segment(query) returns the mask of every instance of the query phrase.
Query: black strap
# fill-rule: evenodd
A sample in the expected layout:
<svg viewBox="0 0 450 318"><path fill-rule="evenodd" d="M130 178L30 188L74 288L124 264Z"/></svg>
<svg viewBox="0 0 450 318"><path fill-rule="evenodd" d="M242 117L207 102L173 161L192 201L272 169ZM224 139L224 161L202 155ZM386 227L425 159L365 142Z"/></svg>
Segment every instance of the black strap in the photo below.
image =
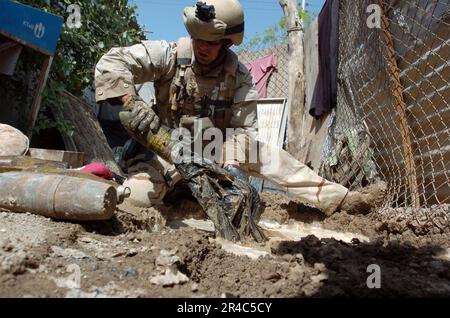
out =
<svg viewBox="0 0 450 318"><path fill-rule="evenodd" d="M213 105L219 108L220 109L216 109L216 111L219 111L223 109L230 108L233 102L230 100L213 100L206 96L202 98L200 104L203 106L201 107L206 107L212 105Z"/></svg>
<svg viewBox="0 0 450 318"><path fill-rule="evenodd" d="M225 31L224 35L228 35L243 32L244 30L244 21L243 23L229 28L225 29Z"/></svg>

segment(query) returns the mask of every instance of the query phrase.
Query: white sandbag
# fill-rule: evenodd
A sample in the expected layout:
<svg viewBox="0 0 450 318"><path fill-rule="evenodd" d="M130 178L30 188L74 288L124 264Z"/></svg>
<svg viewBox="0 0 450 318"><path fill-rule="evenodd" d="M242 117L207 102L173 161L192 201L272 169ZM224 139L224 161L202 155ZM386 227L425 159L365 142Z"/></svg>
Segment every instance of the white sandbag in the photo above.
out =
<svg viewBox="0 0 450 318"><path fill-rule="evenodd" d="M11 126L4 124L0 124L0 156L17 156L24 155L27 153L29 146L29 141L28 137L24 135L21 131Z"/></svg>

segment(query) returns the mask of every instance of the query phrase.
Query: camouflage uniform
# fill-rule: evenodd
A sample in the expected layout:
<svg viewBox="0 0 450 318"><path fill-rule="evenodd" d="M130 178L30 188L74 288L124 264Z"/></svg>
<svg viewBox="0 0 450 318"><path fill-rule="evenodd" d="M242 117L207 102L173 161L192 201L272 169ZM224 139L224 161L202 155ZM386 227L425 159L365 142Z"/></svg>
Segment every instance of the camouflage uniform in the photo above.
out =
<svg viewBox="0 0 450 318"><path fill-rule="evenodd" d="M162 123L172 128L183 126L184 119L191 118L209 117L216 128L241 128L240 135L234 135L224 142L225 148L231 147L235 150L230 156L223 160L240 159L242 168L252 175L268 179L279 185L293 197L321 209L325 212L333 212L340 204L348 192L347 188L322 178L283 150L260 143L259 160L255 163L248 163L245 143L256 138L257 127L256 108L257 93L253 84L251 75L244 65L239 62L236 55L229 49L224 50L212 64L207 66L196 63L190 47L190 39L181 39L176 44L163 41L144 41L130 47L112 49L100 59L95 70L96 98L97 102L130 94L135 94L134 84L152 81L155 87L156 102L153 108L160 118ZM167 191L178 179L174 167L160 158L156 158L150 162L146 171L137 169L129 180L135 204L145 206L160 203ZM275 163L263 162L260 158L272 158L274 155L278 159Z"/></svg>

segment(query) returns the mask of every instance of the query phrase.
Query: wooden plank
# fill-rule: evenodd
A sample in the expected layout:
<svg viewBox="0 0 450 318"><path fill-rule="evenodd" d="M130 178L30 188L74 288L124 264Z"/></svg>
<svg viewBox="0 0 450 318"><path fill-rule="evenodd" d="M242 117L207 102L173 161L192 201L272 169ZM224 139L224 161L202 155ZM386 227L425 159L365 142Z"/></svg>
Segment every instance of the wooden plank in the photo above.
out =
<svg viewBox="0 0 450 318"><path fill-rule="evenodd" d="M408 108L409 115L409 121L411 124L411 129L416 132L418 137L421 137L432 134L436 131L439 131L445 129L450 121L450 108L448 104L450 100L450 86L441 96L436 94L429 99L423 99Z"/></svg>
<svg viewBox="0 0 450 318"><path fill-rule="evenodd" d="M305 33L304 47L305 55L305 61L304 65L305 71L305 111L302 118L301 117L302 124L301 126L302 130L298 132L298 142L299 146L296 157L299 161L306 163L308 155L310 151L310 146L314 137L308 133L312 118L309 114L309 109L311 108L312 100L318 77L319 71L319 62L318 39L318 19L315 19Z"/></svg>
<svg viewBox="0 0 450 318"><path fill-rule="evenodd" d="M308 164L316 173L319 170L322 159L324 145L328 132L328 124L330 119L328 114L317 120L309 114L309 110L312 106L314 93L317 83L319 72L319 51L318 47L319 43L318 22L316 18L305 33L305 89L306 93L305 98L305 111L303 117L302 130L300 134L300 148L298 158L301 161Z"/></svg>
<svg viewBox="0 0 450 318"><path fill-rule="evenodd" d="M0 74L4 74L10 76L14 75L14 71L23 47L19 44L15 42L8 42L0 44Z"/></svg>
<svg viewBox="0 0 450 318"><path fill-rule="evenodd" d="M441 148L434 149L426 152L426 151L420 153L415 156L416 162L420 162L421 168L423 171L428 172L434 171L435 172L450 170L450 144Z"/></svg>
<svg viewBox="0 0 450 318"><path fill-rule="evenodd" d="M403 71L401 77L405 90L410 95L415 96L411 91L421 86L423 92L421 94L425 93L425 94L429 93L434 89L442 87L449 84L450 64L447 62L450 58L450 47L447 55L442 55L439 59L435 56L431 56L423 62L416 66L411 66Z"/></svg>
<svg viewBox="0 0 450 318"><path fill-rule="evenodd" d="M30 148L29 151L30 157L40 159L54 161L62 162L66 162L69 168L78 168L82 166L84 161L84 153L78 152L65 151L57 150L44 149L34 148Z"/></svg>
<svg viewBox="0 0 450 318"><path fill-rule="evenodd" d="M304 36L298 13L296 0L280 0L279 2L286 18L286 25L288 34L289 48L288 54L289 56L288 66L289 88L289 112L288 121L289 119L288 132L289 139L288 146L288 150L294 157L298 158L300 145L296 139L292 137L302 130L302 120L305 109L305 95L304 60L304 53L303 40Z"/></svg>
<svg viewBox="0 0 450 318"><path fill-rule="evenodd" d="M39 110L43 92L49 73L53 59L53 56L48 56L45 60L41 68L40 74L37 87L35 93L31 107L31 113L29 123L27 129L27 136L31 141L31 137L33 129Z"/></svg>
<svg viewBox="0 0 450 318"><path fill-rule="evenodd" d="M423 191L426 201L426 205L443 204L450 204L450 185L448 177L450 174L450 169L445 173L443 172L437 173L433 175L429 175L424 178L419 178L419 180L424 186L424 191Z"/></svg>
<svg viewBox="0 0 450 318"><path fill-rule="evenodd" d="M426 102L422 105L427 108L424 109L424 113L433 109L435 110L441 108L450 108L450 100L448 99L450 95L450 83L447 83L443 80L435 78L433 82L429 82L423 81L422 83L418 83L418 86L413 87L404 93L405 99L407 103L409 109L416 104L422 102L423 99ZM432 97L436 97L435 100L436 104L430 104L428 108L426 104ZM449 70L448 76L450 76L450 67Z"/></svg>
<svg viewBox="0 0 450 318"><path fill-rule="evenodd" d="M416 63L420 57L425 57L428 59L439 58L436 56L441 55L442 58L448 57L448 52L450 28L450 24L445 23L441 23L434 35L429 37L423 41L419 44L409 50L404 56L399 59L399 67L403 70L408 68L412 64ZM433 62L436 60L431 60ZM435 53L439 52L439 54ZM433 63L429 64L433 65Z"/></svg>
<svg viewBox="0 0 450 318"><path fill-rule="evenodd" d="M416 137L412 142L415 149L432 150L436 150L446 146L450 145L450 127L442 130L438 130L425 136L420 137ZM433 130L437 126L432 124Z"/></svg>
<svg viewBox="0 0 450 318"><path fill-rule="evenodd" d="M305 109L309 110L311 108L311 104L319 72L319 62L318 39L318 19L315 19L308 29L305 33L305 72ZM303 145L306 138L302 142Z"/></svg>

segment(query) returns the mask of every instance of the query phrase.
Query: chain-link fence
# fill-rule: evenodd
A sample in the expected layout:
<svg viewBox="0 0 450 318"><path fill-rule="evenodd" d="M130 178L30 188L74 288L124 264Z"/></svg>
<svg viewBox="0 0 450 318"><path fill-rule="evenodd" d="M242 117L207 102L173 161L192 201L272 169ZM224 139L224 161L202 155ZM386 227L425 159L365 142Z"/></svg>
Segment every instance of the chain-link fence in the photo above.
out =
<svg viewBox="0 0 450 318"><path fill-rule="evenodd" d="M321 172L333 179L351 188L361 187L378 179L388 181L389 190L382 216L391 217L411 228L437 228L446 232L449 230L450 206L450 61L450 0L340 0L338 88L338 98L334 121L330 128L332 136L327 158Z"/></svg>
<svg viewBox="0 0 450 318"><path fill-rule="evenodd" d="M236 52L238 54L240 62L244 64L248 64L272 54L276 55L277 61L277 66L275 71L271 76L268 83L267 94L268 98L288 98L288 49L287 44L282 44L274 46L269 46L262 43L258 45L252 45L244 43L245 44L240 45Z"/></svg>

